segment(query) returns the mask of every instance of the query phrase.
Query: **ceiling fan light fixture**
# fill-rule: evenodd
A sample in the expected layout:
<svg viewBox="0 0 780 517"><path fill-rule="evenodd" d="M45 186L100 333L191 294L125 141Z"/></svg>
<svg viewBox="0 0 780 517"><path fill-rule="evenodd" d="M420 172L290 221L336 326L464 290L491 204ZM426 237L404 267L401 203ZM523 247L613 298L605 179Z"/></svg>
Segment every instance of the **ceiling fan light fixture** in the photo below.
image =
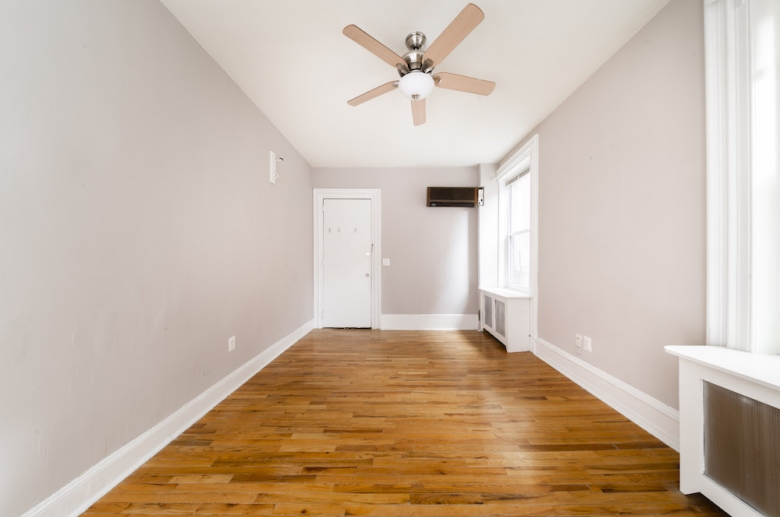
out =
<svg viewBox="0 0 780 517"><path fill-rule="evenodd" d="M426 122L426 98L435 87L482 95L489 95L495 87L495 83L460 75L442 72L432 76L434 68L438 67L441 63L484 18L484 13L476 5L469 3L425 51L426 37L422 32L417 31L408 35L405 42L409 52L400 56L355 25L349 25L342 30L343 34L397 70L401 79L386 83L348 101L349 105L356 106L397 88L406 98L410 98L414 125L418 126Z"/></svg>
<svg viewBox="0 0 780 517"><path fill-rule="evenodd" d="M430 94L434 87L434 81L430 74L417 71L413 71L400 78L398 88L404 96L411 100L420 100L424 99Z"/></svg>

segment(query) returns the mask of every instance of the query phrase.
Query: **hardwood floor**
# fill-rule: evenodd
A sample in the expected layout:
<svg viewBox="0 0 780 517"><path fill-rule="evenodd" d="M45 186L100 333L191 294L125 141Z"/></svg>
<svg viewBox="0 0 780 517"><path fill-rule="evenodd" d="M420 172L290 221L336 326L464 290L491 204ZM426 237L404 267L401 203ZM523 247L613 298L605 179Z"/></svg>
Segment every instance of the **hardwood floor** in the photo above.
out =
<svg viewBox="0 0 780 517"><path fill-rule="evenodd" d="M340 330L317 330L307 335L89 509L84 516L151 515L267 516L302 515L339 516L481 516L655 515L702 516L725 515L703 497L686 497L677 490L679 455L529 353L507 354L502 345L488 335L477 332L419 332Z"/></svg>

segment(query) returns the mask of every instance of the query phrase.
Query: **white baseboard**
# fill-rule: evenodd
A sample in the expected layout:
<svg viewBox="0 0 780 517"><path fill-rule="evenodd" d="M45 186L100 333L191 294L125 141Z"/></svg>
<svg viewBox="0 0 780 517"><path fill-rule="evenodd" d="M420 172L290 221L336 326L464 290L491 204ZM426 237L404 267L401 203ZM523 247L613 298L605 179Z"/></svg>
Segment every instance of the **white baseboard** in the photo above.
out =
<svg viewBox="0 0 780 517"><path fill-rule="evenodd" d="M676 451L680 451L679 411L667 405L592 365L537 337L534 347L534 354L557 370L625 416Z"/></svg>
<svg viewBox="0 0 780 517"><path fill-rule="evenodd" d="M383 330L476 330L479 324L477 314L382 314L381 319L381 326Z"/></svg>
<svg viewBox="0 0 780 517"><path fill-rule="evenodd" d="M313 319L274 344L222 379L152 428L108 456L46 499L23 514L22 517L74 517L84 512L99 499L224 399L315 327Z"/></svg>

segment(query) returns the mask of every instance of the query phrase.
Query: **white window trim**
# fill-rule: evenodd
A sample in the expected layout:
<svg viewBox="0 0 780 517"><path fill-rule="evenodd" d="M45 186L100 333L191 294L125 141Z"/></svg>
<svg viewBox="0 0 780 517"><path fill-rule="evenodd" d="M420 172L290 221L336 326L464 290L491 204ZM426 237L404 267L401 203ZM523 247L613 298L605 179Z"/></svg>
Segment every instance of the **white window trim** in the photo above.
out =
<svg viewBox="0 0 780 517"><path fill-rule="evenodd" d="M496 173L496 180L499 186L498 207L499 218L498 225L498 278L499 286L508 286L507 277L507 268L506 230L508 222L507 217L507 204L505 186L506 181L527 168L529 169L531 206L530 221L530 291L516 289L517 291L529 293L532 301L532 338L536 339L538 335L537 315L538 303L538 179L538 159L539 135L534 135L516 152L500 165Z"/></svg>
<svg viewBox="0 0 780 517"><path fill-rule="evenodd" d="M750 67L749 19L748 4L745 0L704 0L705 36L706 146L707 182L707 252L706 341L708 345L717 345L748 350L750 346L751 296L750 288L751 242L750 113L750 85L749 74L744 72Z"/></svg>

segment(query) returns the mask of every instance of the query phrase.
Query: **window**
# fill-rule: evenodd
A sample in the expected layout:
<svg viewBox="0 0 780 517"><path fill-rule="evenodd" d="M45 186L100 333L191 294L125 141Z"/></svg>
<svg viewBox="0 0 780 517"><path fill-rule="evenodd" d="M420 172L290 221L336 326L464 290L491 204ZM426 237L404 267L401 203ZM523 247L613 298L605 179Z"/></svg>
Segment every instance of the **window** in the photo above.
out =
<svg viewBox="0 0 780 517"><path fill-rule="evenodd" d="M777 139L780 132L780 4L775 0L713 0L705 3L705 72L707 100L707 343L759 353L780 354L780 268L780 147Z"/></svg>
<svg viewBox="0 0 780 517"><path fill-rule="evenodd" d="M500 165L496 173L496 181L498 204L497 242L492 241L498 252L497 269L497 287L512 289L533 297L535 304L537 249L537 209L538 175L538 134L528 140L520 149Z"/></svg>
<svg viewBox="0 0 780 517"><path fill-rule="evenodd" d="M507 205L507 233L506 237L507 269L506 282L507 286L514 289L530 291L530 240L531 226L530 215L531 211L530 202L530 167L507 180L504 185Z"/></svg>

